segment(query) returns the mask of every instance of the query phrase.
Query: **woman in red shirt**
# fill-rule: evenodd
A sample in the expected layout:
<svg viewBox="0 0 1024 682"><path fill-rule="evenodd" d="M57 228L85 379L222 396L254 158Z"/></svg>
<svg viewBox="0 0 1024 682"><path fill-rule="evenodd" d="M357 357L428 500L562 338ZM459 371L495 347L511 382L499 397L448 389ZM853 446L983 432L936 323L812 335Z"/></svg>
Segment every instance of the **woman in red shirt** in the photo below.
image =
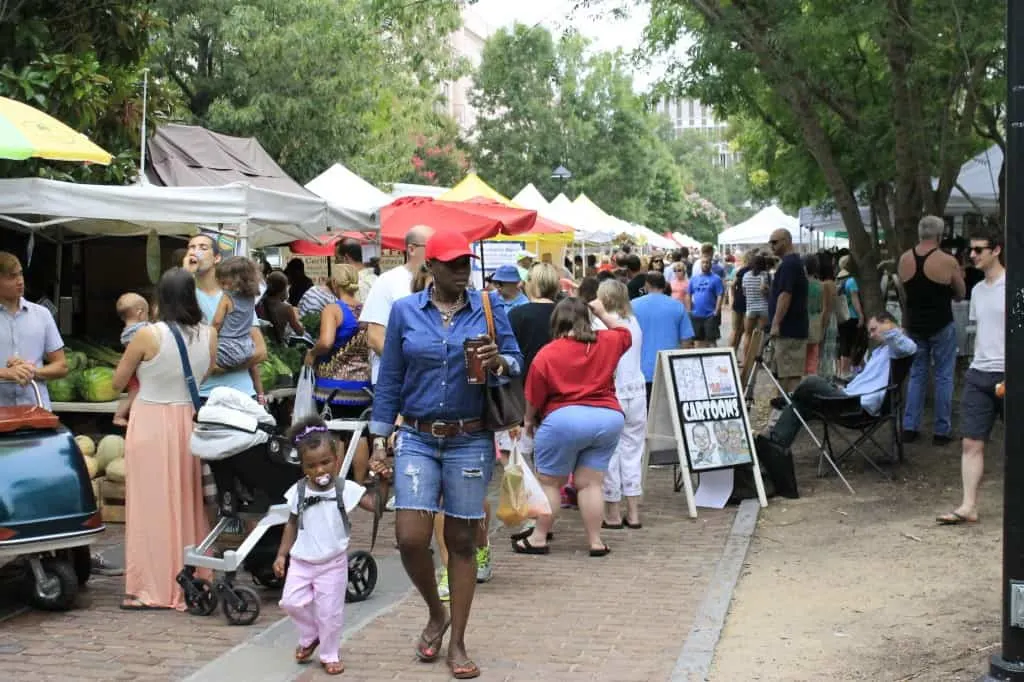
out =
<svg viewBox="0 0 1024 682"><path fill-rule="evenodd" d="M598 299L588 305L578 298L567 298L556 305L551 318L551 342L540 350L531 364L525 386L527 402L524 427L535 438L534 459L540 482L554 511L560 508L560 490L572 472L578 495L578 503L590 546L590 557L601 557L611 552L600 536L603 513L603 478L622 431L624 418L615 390L614 375L620 358L632 344L631 332L618 318L608 314ZM538 517L535 528L525 537L521 534L515 538L514 551L525 554L547 554L550 548L547 543L554 520L553 515ZM608 329L594 332L592 325L591 310Z"/></svg>

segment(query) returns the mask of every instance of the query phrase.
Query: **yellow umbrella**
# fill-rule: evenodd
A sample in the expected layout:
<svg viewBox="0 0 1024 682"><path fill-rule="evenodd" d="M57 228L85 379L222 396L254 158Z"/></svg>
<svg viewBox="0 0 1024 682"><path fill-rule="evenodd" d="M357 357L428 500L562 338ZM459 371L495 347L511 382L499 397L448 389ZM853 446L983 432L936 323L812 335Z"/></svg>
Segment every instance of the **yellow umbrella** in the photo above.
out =
<svg viewBox="0 0 1024 682"><path fill-rule="evenodd" d="M45 113L25 104L8 98L0 97L0 158L19 160L35 157L53 160L88 162L107 165L112 161L112 155L93 143L85 136Z"/></svg>

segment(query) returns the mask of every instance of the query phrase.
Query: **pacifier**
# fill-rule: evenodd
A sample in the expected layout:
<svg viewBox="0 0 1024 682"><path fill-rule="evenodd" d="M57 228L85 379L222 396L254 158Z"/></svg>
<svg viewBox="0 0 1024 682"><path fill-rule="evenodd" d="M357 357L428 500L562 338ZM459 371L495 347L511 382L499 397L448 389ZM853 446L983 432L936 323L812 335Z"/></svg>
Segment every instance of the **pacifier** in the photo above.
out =
<svg viewBox="0 0 1024 682"><path fill-rule="evenodd" d="M316 477L314 480L317 485L321 487L326 487L331 481L331 475L326 473Z"/></svg>

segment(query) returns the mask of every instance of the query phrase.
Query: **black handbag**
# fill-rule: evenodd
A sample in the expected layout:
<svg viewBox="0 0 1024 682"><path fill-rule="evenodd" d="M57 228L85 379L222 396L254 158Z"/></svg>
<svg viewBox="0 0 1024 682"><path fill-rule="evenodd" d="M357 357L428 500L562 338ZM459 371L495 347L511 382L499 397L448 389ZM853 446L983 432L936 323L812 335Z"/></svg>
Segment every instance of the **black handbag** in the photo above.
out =
<svg viewBox="0 0 1024 682"><path fill-rule="evenodd" d="M484 409L481 417L484 428L493 432L503 431L522 425L525 413L526 401L521 377L509 376L507 382L496 385L485 384ZM481 293L488 334L494 343L498 342L495 328L490 294L486 291Z"/></svg>

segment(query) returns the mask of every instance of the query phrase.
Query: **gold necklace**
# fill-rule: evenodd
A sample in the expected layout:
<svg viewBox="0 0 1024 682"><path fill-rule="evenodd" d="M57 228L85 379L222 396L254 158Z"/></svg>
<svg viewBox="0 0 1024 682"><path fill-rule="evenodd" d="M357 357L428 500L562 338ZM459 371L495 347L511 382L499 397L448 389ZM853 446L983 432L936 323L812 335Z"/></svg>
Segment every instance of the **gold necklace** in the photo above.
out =
<svg viewBox="0 0 1024 682"><path fill-rule="evenodd" d="M437 300L435 293L431 292L431 298L432 302L438 310L442 319L443 324L448 325L456 313L465 305L464 294L460 294L457 300L451 304L444 304Z"/></svg>

